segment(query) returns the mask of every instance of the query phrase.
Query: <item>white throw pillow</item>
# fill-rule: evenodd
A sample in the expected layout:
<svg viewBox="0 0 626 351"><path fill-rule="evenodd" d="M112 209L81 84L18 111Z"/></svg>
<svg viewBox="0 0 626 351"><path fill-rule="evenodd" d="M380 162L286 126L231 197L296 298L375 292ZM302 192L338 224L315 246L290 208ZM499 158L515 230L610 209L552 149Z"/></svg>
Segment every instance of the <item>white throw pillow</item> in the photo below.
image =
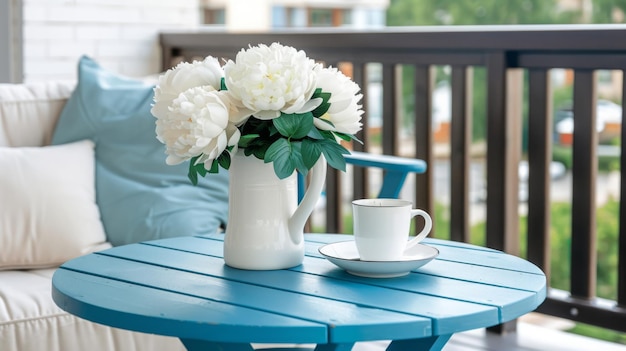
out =
<svg viewBox="0 0 626 351"><path fill-rule="evenodd" d="M108 247L99 211L95 199L95 180L94 142L87 140L62 145L39 147L0 147L0 269L23 269L53 267L75 257Z"/></svg>

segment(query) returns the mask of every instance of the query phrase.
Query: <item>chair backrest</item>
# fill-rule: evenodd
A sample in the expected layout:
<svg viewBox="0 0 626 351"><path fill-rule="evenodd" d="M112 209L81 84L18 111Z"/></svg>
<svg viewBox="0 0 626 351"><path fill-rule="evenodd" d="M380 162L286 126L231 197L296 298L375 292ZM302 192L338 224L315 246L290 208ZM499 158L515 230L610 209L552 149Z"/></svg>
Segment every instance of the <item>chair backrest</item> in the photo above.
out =
<svg viewBox="0 0 626 351"><path fill-rule="evenodd" d="M353 151L350 155L345 155L346 163L359 167L372 167L382 169L384 173L382 184L377 198L398 198L403 187L408 174L413 173L420 174L426 172L427 168L426 162L422 160L395 156L382 155ZM299 201L304 196L305 186L304 177L299 173Z"/></svg>

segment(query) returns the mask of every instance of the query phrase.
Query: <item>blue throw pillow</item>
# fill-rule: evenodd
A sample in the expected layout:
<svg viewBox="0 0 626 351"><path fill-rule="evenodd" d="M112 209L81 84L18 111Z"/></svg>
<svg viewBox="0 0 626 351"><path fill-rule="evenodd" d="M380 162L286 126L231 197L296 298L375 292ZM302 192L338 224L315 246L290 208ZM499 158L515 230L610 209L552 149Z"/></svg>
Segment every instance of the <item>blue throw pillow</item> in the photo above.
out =
<svg viewBox="0 0 626 351"><path fill-rule="evenodd" d="M104 69L89 57L81 57L78 68L78 84L62 112L54 133L52 143L61 144L86 139L95 141L96 173L96 195L108 241L115 245L119 245L155 239L187 235L213 234L226 223L228 207L228 174L221 169L219 174L210 174L200 180L198 186L193 186L187 177L187 163L176 166L168 166L165 162L165 146L156 139L155 119L150 113L154 86L140 81L120 76Z"/></svg>

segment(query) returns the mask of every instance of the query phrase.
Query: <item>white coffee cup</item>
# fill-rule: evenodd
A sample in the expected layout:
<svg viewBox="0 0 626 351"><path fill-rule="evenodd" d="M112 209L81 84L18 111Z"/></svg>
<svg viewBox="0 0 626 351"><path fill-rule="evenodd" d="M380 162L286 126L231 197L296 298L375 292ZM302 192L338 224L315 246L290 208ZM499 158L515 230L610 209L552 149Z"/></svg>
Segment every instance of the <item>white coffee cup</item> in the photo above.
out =
<svg viewBox="0 0 626 351"><path fill-rule="evenodd" d="M366 261L389 261L401 259L405 250L414 247L428 235L432 228L432 220L428 213L419 209L412 209L413 205L410 201L395 199L360 199L352 201L353 211L353 221L354 237L360 259ZM409 241L409 235L411 219L418 215L424 218L425 225L421 232Z"/></svg>

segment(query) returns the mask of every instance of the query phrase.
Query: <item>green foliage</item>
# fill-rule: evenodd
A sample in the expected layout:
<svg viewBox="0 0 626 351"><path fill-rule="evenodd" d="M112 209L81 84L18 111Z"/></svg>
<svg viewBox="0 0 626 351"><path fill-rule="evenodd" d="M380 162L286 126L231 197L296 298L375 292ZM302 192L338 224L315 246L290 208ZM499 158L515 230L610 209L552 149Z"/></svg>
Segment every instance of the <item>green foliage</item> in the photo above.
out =
<svg viewBox="0 0 626 351"><path fill-rule="evenodd" d="M597 287L597 294L598 296L614 300L618 298L616 289L617 285L618 249L619 217L619 202L611 198L603 207L599 208L596 215L598 225L597 233L598 237L597 244L598 259L597 278L598 282Z"/></svg>
<svg viewBox="0 0 626 351"><path fill-rule="evenodd" d="M572 17L560 15L557 9L557 2L553 0L468 0L464 1L452 0L423 0L416 6L415 2L410 0L392 0L387 12L387 25L392 26L433 25L472 25L495 24L543 24L564 23Z"/></svg>
<svg viewBox="0 0 626 351"><path fill-rule="evenodd" d="M449 239L450 227L450 218L448 208L439 202L436 202L434 210L435 214L432 218L434 231L431 236L436 238L445 239Z"/></svg>
<svg viewBox="0 0 626 351"><path fill-rule="evenodd" d="M198 176L199 174L202 178L203 177L207 174L207 170L205 168L203 163L197 163L199 156L190 159L189 164L188 177L192 183L193 185L197 185L198 181Z"/></svg>
<svg viewBox="0 0 626 351"><path fill-rule="evenodd" d="M553 203L551 207L550 246L551 264L550 275L550 286L558 289L569 290L570 286L570 266L571 230L571 204L567 203Z"/></svg>
<svg viewBox="0 0 626 351"><path fill-rule="evenodd" d="M561 162L567 169L572 169L573 164L572 151L572 146L553 145L553 161ZM603 172L618 171L620 168L620 160L619 155L615 156L607 155L598 156L598 171Z"/></svg>
<svg viewBox="0 0 626 351"><path fill-rule="evenodd" d="M560 24L589 22L582 13L562 10L558 8L559 2L555 0L463 0L422 0L417 7L413 0L391 0L387 13L387 26L453 25L525 24ZM472 116L473 114L472 137L474 141L483 140L486 134L486 73L483 67L474 67ZM592 23L615 23L615 13L626 12L626 0L593 0L593 13L590 19ZM404 97L403 116L404 127L411 126L415 111L414 102L411 97L414 84L414 69L410 66L403 66L403 93ZM572 99L572 85L555 88L553 106L557 109L562 107ZM435 81L436 83L449 78L442 67L437 67ZM607 159L602 169L615 169L615 162Z"/></svg>
<svg viewBox="0 0 626 351"><path fill-rule="evenodd" d="M355 136L332 131L320 130L316 127L314 122L317 118L331 125L332 123L321 118L330 108L329 100L332 95L317 88L311 99L321 99L320 105L311 112L288 114L282 113L279 117L269 120L263 120L251 117L242 125L238 127L241 133L238 147L244 150L244 155L255 157L262 160L266 163L272 163L276 175L281 179L289 177L296 170L305 176L323 154L329 166L342 171L346 171L346 163L343 155L348 154L348 150L340 144L337 140L358 141ZM218 173L220 168L229 169L231 161L230 154L233 148L229 148L213 161L210 169L206 170L203 163L196 164L198 157L192 159L190 163L188 177L194 185L198 183L198 176L204 176L208 173Z"/></svg>
<svg viewBox="0 0 626 351"><path fill-rule="evenodd" d="M310 130L314 128L313 114L309 112L310 113L298 114L281 114L281 116L272 120L274 126L281 135L290 139L300 139L306 137Z"/></svg>
<svg viewBox="0 0 626 351"><path fill-rule="evenodd" d="M486 69L483 67L474 67L473 72L474 72L472 92L473 103L472 108L472 140L476 141L485 139L487 131L487 125L486 121L487 111L487 106Z"/></svg>
<svg viewBox="0 0 626 351"><path fill-rule="evenodd" d="M593 0L591 19L586 19L584 14L579 11L564 11L559 9L559 2L555 0L467 0L463 1L453 0L421 0L418 5L412 0L391 0L387 13L387 25L392 26L435 25L475 25L498 24L570 24L590 22L595 23L616 23L615 14L617 9L626 12L626 0Z"/></svg>
<svg viewBox="0 0 626 351"><path fill-rule="evenodd" d="M621 12L626 12L626 0L593 0L593 4L592 23L612 23L616 22L615 14L617 11L615 10L621 10ZM579 13L578 16L579 20L576 22L582 23L583 21L582 17Z"/></svg>
<svg viewBox="0 0 626 351"><path fill-rule="evenodd" d="M603 328L581 323L577 323L573 328L567 331L575 334L582 335L607 341L622 344L626 344L626 334L624 333L618 332Z"/></svg>
<svg viewBox="0 0 626 351"><path fill-rule="evenodd" d="M552 155L554 161L562 163L567 169L572 169L572 151L571 147L567 146L554 145Z"/></svg>

